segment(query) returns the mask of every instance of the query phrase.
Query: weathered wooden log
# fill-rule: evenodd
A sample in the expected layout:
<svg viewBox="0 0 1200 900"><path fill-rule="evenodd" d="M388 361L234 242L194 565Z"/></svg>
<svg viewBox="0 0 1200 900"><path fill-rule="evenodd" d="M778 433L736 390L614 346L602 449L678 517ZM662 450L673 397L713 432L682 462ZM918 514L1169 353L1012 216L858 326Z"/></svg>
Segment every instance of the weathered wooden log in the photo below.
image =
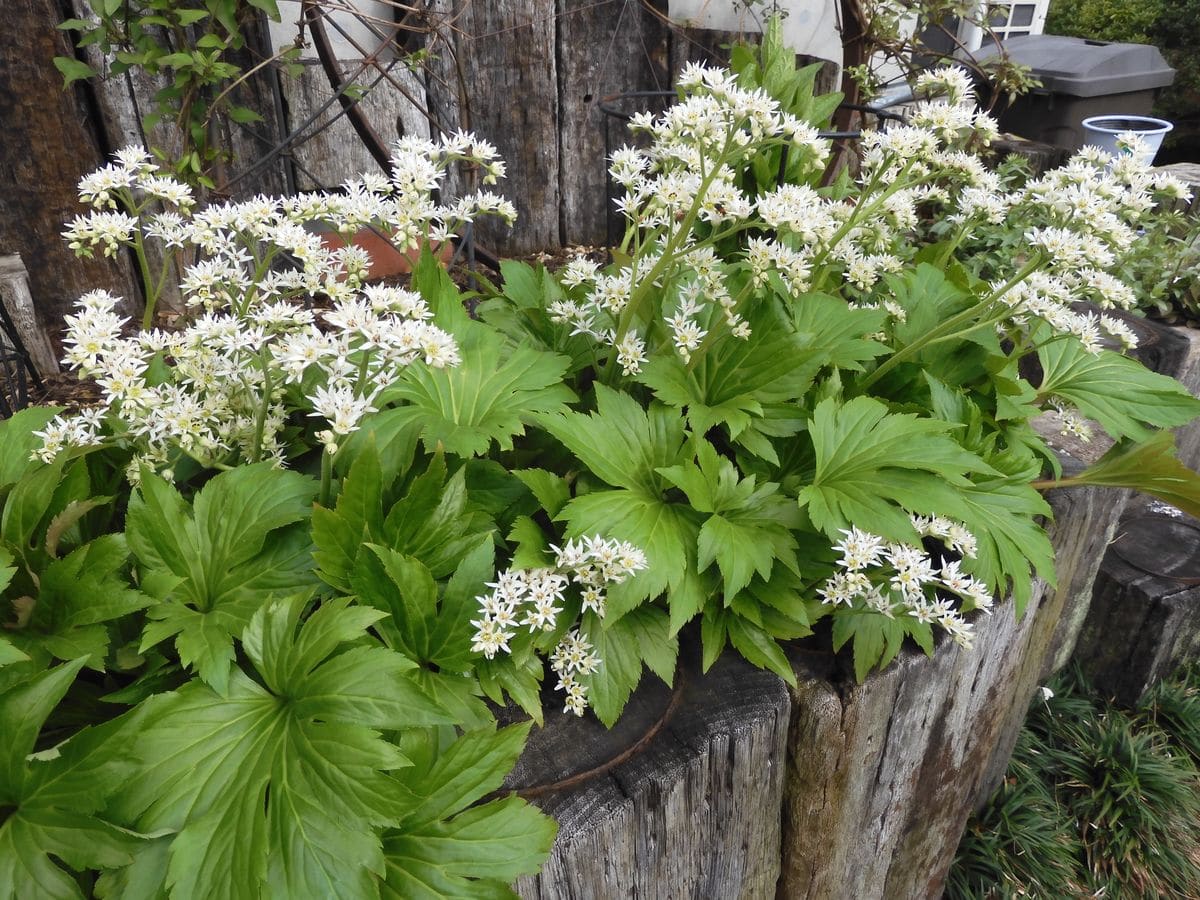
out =
<svg viewBox="0 0 1200 900"><path fill-rule="evenodd" d="M1055 551L1057 588L1050 602L1040 613L1052 626L1044 651L1040 679L1047 679L1070 661L1090 603L1094 584L1102 558L1116 531L1121 514L1135 495L1132 491L1109 488L1066 489L1052 492L1046 496L1056 514L1048 529ZM1086 442L1060 432L1055 415L1044 415L1032 423L1060 458L1064 476L1071 476L1100 459L1114 442L1101 433ZM997 787L1003 771L1003 767L992 774Z"/></svg>
<svg viewBox="0 0 1200 900"><path fill-rule="evenodd" d="M1060 166L1070 157L1072 151L1057 146L1007 135L989 144L988 152L997 163L1012 155L1019 156L1026 161L1035 177Z"/></svg>
<svg viewBox="0 0 1200 900"><path fill-rule="evenodd" d="M610 732L590 717L579 719L551 711L543 729L533 731L524 754L505 784L509 788L532 788L526 795L560 822L559 837L541 874L521 879L515 888L523 898L589 900L616 898L773 898L780 860L780 811L789 701L783 681L727 653L703 676L692 663L683 667L672 711L673 692L651 677L634 694L621 720ZM601 767L596 776L572 782L571 777ZM562 790L549 790L544 786L569 781ZM649 731L654 733L642 748L635 746ZM610 760L624 756L612 769L603 769Z"/></svg>
<svg viewBox="0 0 1200 900"><path fill-rule="evenodd" d="M689 668L677 707L665 725L631 755L622 756L662 719L672 693L655 679L636 692L623 718L610 733L593 720L551 715L544 730L533 732L529 747L506 785L511 788L556 784L554 791L535 787L530 797L560 822L560 833L550 860L539 876L519 882L521 896L532 898L688 897L922 897L938 895L969 814L999 785L1029 701L1049 670L1075 640L1074 609L1085 603L1125 493L1087 488L1051 493L1056 518L1050 528L1057 555L1058 589L1039 582L1022 619L1005 602L989 617L977 617L976 649L966 652L946 642L931 659L906 651L893 666L856 685L837 657L795 647L791 655L799 686L789 692L780 680L729 656L704 677ZM583 780L572 776L599 767L601 773ZM603 763L616 757L619 763L606 771Z"/></svg>
<svg viewBox="0 0 1200 900"><path fill-rule="evenodd" d="M1087 598L1122 493L1086 488L1051 495L1056 517L1051 529L1057 553L1058 589L1039 583L1022 619L1015 618L1011 603L1000 605L992 616L976 618L976 645L969 653L949 644L940 646L932 659L908 651L891 667L856 685L816 655L793 654L799 685L794 691L785 798L781 896L792 898L938 897L968 817L998 786L1033 692L1075 634L1058 623Z"/></svg>
<svg viewBox="0 0 1200 900"><path fill-rule="evenodd" d="M610 209L606 196L605 130L608 126L613 151L628 142L621 122L606 122L598 104L605 98L618 93L645 90L670 90L673 83L668 67L669 32L663 20L647 12L641 4L623 4L618 11L610 4L585 4L558 0L558 62L559 100L558 122L561 158L561 235L564 245L598 245L605 240Z"/></svg>
<svg viewBox="0 0 1200 900"><path fill-rule="evenodd" d="M1200 522L1163 504L1141 505L1122 521L1118 534L1103 561L1074 657L1097 690L1121 704L1132 707L1149 690L1183 664L1200 660Z"/></svg>
<svg viewBox="0 0 1200 900"><path fill-rule="evenodd" d="M38 323L28 282L28 274L19 254L0 256L0 299L34 367L40 376L59 373L58 361L47 335Z"/></svg>

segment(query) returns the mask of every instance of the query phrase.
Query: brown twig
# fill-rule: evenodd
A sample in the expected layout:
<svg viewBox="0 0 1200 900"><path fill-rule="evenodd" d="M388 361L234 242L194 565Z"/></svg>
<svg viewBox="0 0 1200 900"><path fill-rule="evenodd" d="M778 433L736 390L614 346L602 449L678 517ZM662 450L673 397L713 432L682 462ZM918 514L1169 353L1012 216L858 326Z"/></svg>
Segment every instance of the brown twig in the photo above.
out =
<svg viewBox="0 0 1200 900"><path fill-rule="evenodd" d="M632 758L645 749L669 722L681 703L686 680L682 666L677 669L675 683L670 702L662 714L648 730L630 747L598 765L555 782L533 785L515 789L515 793L524 799L529 799L569 789L605 774ZM514 789L495 791L484 799L491 799L508 793Z"/></svg>

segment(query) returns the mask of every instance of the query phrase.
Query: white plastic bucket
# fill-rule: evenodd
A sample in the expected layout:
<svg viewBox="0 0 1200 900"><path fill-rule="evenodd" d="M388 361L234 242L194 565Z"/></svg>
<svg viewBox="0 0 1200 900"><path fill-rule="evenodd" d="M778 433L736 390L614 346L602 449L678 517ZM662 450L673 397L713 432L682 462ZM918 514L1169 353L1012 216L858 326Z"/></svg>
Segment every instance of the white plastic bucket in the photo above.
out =
<svg viewBox="0 0 1200 900"><path fill-rule="evenodd" d="M1116 114L1085 118L1082 122L1085 136L1084 140L1085 144L1099 147L1115 155L1121 155L1128 152L1119 148L1117 142L1120 135L1131 132L1135 134L1145 143L1147 148L1141 160L1147 166L1151 165L1164 137L1174 127L1171 122L1155 118L1141 116Z"/></svg>

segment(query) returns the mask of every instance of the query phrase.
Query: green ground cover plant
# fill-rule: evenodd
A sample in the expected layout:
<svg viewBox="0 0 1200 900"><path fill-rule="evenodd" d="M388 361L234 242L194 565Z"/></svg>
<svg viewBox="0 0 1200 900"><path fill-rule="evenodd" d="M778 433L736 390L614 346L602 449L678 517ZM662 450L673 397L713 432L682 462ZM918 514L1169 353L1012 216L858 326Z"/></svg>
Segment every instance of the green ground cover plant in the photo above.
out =
<svg viewBox="0 0 1200 900"><path fill-rule="evenodd" d="M948 881L947 897L1075 896L1134 897L1185 897L1200 892L1200 774L1197 770L1197 715L1200 711L1200 679L1193 669L1160 684L1134 711L1111 706L1093 692L1078 672L1063 673L1032 704L1003 786L969 826Z"/></svg>
<svg viewBox="0 0 1200 900"><path fill-rule="evenodd" d="M0 726L13 737L0 764L0 897L508 897L510 880L541 865L555 824L513 796L479 802L501 786L530 725L496 729L493 704L517 703L537 723L547 702L613 724L646 670L670 683L685 627L699 633L706 668L727 648L791 681L787 642L829 639L859 679L890 662L909 639L930 654L945 639L969 650L978 614L1019 615L1038 577L1054 580L1043 488L1073 484L1136 485L1195 511L1197 479L1173 458L1170 429L1200 414L1200 400L1115 350L1134 338L1105 308L1129 305L1132 292L1117 276L1118 253L1182 186L1125 158L1090 153L1020 188L1009 187L978 158L996 126L972 105L969 79L952 69L926 75L910 123L863 135L861 168L821 187L830 144L818 134L839 98L812 96L813 68L799 70L773 28L758 54L738 54L735 72L691 66L680 81L680 101L660 117L635 117L647 147L618 151L612 162L629 228L607 267L576 259L557 274L509 260L499 282L465 295L427 249L479 215L512 216L512 204L489 191L435 201L448 167L465 162L493 181L505 172L491 145L467 133L398 142L390 177L360 177L336 193L203 206L139 150L128 150L80 184L87 211L65 230L78 253L134 253L152 298L140 328L122 318L120 298L94 290L67 321L66 360L98 385L104 402L86 411L31 410L0 425L0 532L6 581L0 600ZM1049 409L1080 434L1100 427L1117 445L1098 465L1067 480L1031 420ZM366 224L423 253L408 285L365 284L368 259L349 239ZM155 329L150 240L178 262L188 312L175 329ZM342 248L323 243L313 225L344 236Z"/></svg>

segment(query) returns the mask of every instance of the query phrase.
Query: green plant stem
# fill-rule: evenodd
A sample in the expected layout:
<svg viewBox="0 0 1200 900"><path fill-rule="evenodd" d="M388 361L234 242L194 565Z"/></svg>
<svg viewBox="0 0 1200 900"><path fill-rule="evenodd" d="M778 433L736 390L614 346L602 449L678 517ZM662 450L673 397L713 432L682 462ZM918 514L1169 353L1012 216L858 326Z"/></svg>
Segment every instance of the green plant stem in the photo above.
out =
<svg viewBox="0 0 1200 900"><path fill-rule="evenodd" d="M269 370L269 357L267 352L264 348L259 355L260 367L263 374L263 397L256 414L254 438L252 452L253 462L259 462L262 458L262 450L267 412L271 401L272 385Z"/></svg>
<svg viewBox="0 0 1200 900"><path fill-rule="evenodd" d="M703 176L691 206L665 246L657 262L632 290L629 302L619 316L614 343L619 343L626 334L646 296L651 293L655 282L674 260L674 255L691 231L701 209L709 187L721 169L722 164L733 142L733 135L737 130L736 126L730 132L715 163ZM610 362L616 351L615 346L610 355Z"/></svg>
<svg viewBox="0 0 1200 900"><path fill-rule="evenodd" d="M690 374L702 356L706 354L716 340L724 332L717 330L723 325L728 325L723 312L719 315L717 325L710 328L702 341L687 363L685 368ZM735 313L749 294L753 287L753 279L749 279L735 299L732 309Z"/></svg>
<svg viewBox="0 0 1200 900"><path fill-rule="evenodd" d="M934 344L959 338L988 324L988 319L981 319L989 308L1015 286L1023 281L1043 264L1044 256L1038 253L1022 267L1012 279L978 303L951 317L921 337L897 351L861 382L859 388L864 392L895 367ZM1007 312L993 321L999 322L1007 317Z"/></svg>
<svg viewBox="0 0 1200 900"><path fill-rule="evenodd" d="M149 267L143 236L140 227L134 227L134 249L145 294L145 304L141 327L144 332L152 329L158 297L156 285Z"/></svg>
<svg viewBox="0 0 1200 900"><path fill-rule="evenodd" d="M318 503L325 508L329 508L332 494L332 481L333 455L327 448L323 448L322 453L320 485Z"/></svg>
<svg viewBox="0 0 1200 900"><path fill-rule="evenodd" d="M910 160L902 166L895 179L883 192L870 203L856 205L847 219L826 244L825 248L814 260L811 267L814 275L825 262L835 246L844 237L869 213L874 213L884 202L901 189L920 183L922 178L907 184L902 181L903 176L916 160ZM861 196L867 196L880 185L881 174L877 173L863 191Z"/></svg>
<svg viewBox="0 0 1200 900"><path fill-rule="evenodd" d="M954 253L967 235L969 222L964 222L953 238L947 241L944 252L939 256L938 263L939 268L944 269L949 263Z"/></svg>

